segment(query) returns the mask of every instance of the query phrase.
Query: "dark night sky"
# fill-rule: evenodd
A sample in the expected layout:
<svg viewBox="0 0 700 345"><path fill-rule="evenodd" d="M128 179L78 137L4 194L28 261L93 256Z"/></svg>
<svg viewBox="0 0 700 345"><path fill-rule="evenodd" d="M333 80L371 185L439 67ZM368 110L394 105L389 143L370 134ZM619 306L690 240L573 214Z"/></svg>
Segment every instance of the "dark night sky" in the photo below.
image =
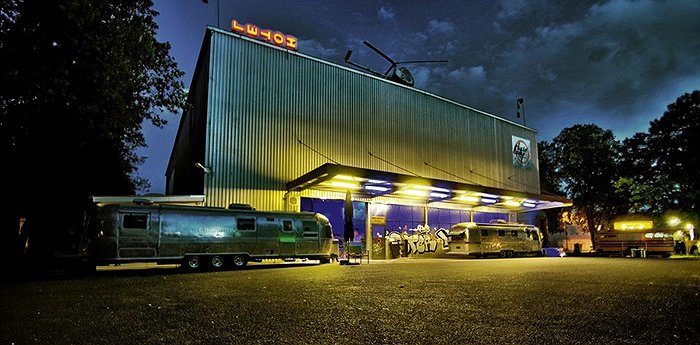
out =
<svg viewBox="0 0 700 345"><path fill-rule="evenodd" d="M641 1L623 0L601 1L503 0L435 1L219 1L220 27L228 29L231 18L298 37L300 52L342 65L347 48L353 50L352 60L382 72L389 64L361 43L366 39L397 61L416 60L448 60L448 63L407 65L416 79L416 87L521 124L523 119L516 118L515 100L521 96L525 101L527 126L538 130L538 140L552 140L562 129L576 124L593 123L603 128L612 130L619 140L647 129L650 121L661 116L668 105L681 95L700 87L700 0ZM160 14L156 19L159 25L158 40L172 43L171 53L185 74L183 81L189 86L206 25L217 26L217 0L155 0L155 8ZM165 170L179 121L177 114L164 116L170 122L163 130L147 126L143 129L149 146L138 153L148 157L138 173L152 182L150 192L165 192Z"/></svg>

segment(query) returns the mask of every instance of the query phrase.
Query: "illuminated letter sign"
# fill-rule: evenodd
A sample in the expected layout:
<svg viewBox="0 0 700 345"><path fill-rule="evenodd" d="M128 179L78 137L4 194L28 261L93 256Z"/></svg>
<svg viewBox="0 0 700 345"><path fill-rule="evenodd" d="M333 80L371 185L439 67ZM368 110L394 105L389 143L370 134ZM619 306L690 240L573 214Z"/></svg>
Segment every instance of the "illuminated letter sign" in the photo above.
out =
<svg viewBox="0 0 700 345"><path fill-rule="evenodd" d="M530 140L513 136L512 137L512 151L513 165L517 167L524 168L529 168L531 164L532 155L530 147L532 146Z"/></svg>
<svg viewBox="0 0 700 345"><path fill-rule="evenodd" d="M285 48L297 51L297 39L293 36L284 34L277 31L274 32L268 29L262 29L253 24L242 24L234 19L231 23L231 29L232 31L245 36L257 39Z"/></svg>

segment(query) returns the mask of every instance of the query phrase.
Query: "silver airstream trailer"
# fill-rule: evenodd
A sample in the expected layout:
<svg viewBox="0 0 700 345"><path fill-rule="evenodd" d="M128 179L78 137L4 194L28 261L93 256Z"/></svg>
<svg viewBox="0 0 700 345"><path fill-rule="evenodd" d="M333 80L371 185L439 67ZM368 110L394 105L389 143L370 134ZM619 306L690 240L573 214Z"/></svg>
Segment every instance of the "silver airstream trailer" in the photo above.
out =
<svg viewBox="0 0 700 345"><path fill-rule="evenodd" d="M227 208L160 204L140 203L99 205L90 223L91 236L89 251L96 265L104 265L129 262L179 263L191 269L206 267L218 269L228 265L242 268L249 261L260 261L264 259L294 259L298 258L317 259L323 263L330 262L333 240L331 226L327 218L320 214L301 212L277 212L257 211L246 205L233 205Z"/></svg>
<svg viewBox="0 0 700 345"><path fill-rule="evenodd" d="M485 258L489 256L511 257L530 254L541 255L542 251L542 238L539 229L532 225L502 222L482 223L467 222L453 225L448 233L449 255L467 255L479 258Z"/></svg>

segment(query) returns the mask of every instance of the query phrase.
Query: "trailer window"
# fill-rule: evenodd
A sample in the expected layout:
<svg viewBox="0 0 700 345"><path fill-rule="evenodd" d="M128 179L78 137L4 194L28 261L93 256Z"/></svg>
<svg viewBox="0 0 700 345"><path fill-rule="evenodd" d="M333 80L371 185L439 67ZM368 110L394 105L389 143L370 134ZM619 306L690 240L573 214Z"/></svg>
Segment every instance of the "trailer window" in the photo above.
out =
<svg viewBox="0 0 700 345"><path fill-rule="evenodd" d="M130 229L147 229L148 221L148 214L124 214L122 220L122 227Z"/></svg>
<svg viewBox="0 0 700 345"><path fill-rule="evenodd" d="M286 220L284 221L283 222L283 231L286 232L292 232L293 230L292 226L292 222L287 220Z"/></svg>
<svg viewBox="0 0 700 345"><path fill-rule="evenodd" d="M255 229L255 219L253 218L238 218L237 221L237 229L240 231L254 231Z"/></svg>
<svg viewBox="0 0 700 345"><path fill-rule="evenodd" d="M303 221L302 225L303 231L303 237L318 237L318 227L316 222Z"/></svg>

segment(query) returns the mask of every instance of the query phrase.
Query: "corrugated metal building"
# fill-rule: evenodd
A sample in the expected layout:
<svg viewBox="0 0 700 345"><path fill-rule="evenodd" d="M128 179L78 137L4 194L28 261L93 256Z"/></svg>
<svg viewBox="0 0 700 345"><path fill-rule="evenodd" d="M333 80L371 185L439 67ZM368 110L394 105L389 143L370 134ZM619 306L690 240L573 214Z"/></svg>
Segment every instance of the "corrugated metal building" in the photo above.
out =
<svg viewBox="0 0 700 345"><path fill-rule="evenodd" d="M224 207L231 203L247 203L260 210L299 210L304 200L344 200L348 190L356 202L406 205L434 209L457 210L457 218L471 220L478 213L496 213L514 221L516 213L561 206L569 201L560 197L540 194L535 130L423 91L231 32L209 27L206 32L191 85L189 99L191 106L184 111L166 174L168 194L205 194L207 205Z"/></svg>

